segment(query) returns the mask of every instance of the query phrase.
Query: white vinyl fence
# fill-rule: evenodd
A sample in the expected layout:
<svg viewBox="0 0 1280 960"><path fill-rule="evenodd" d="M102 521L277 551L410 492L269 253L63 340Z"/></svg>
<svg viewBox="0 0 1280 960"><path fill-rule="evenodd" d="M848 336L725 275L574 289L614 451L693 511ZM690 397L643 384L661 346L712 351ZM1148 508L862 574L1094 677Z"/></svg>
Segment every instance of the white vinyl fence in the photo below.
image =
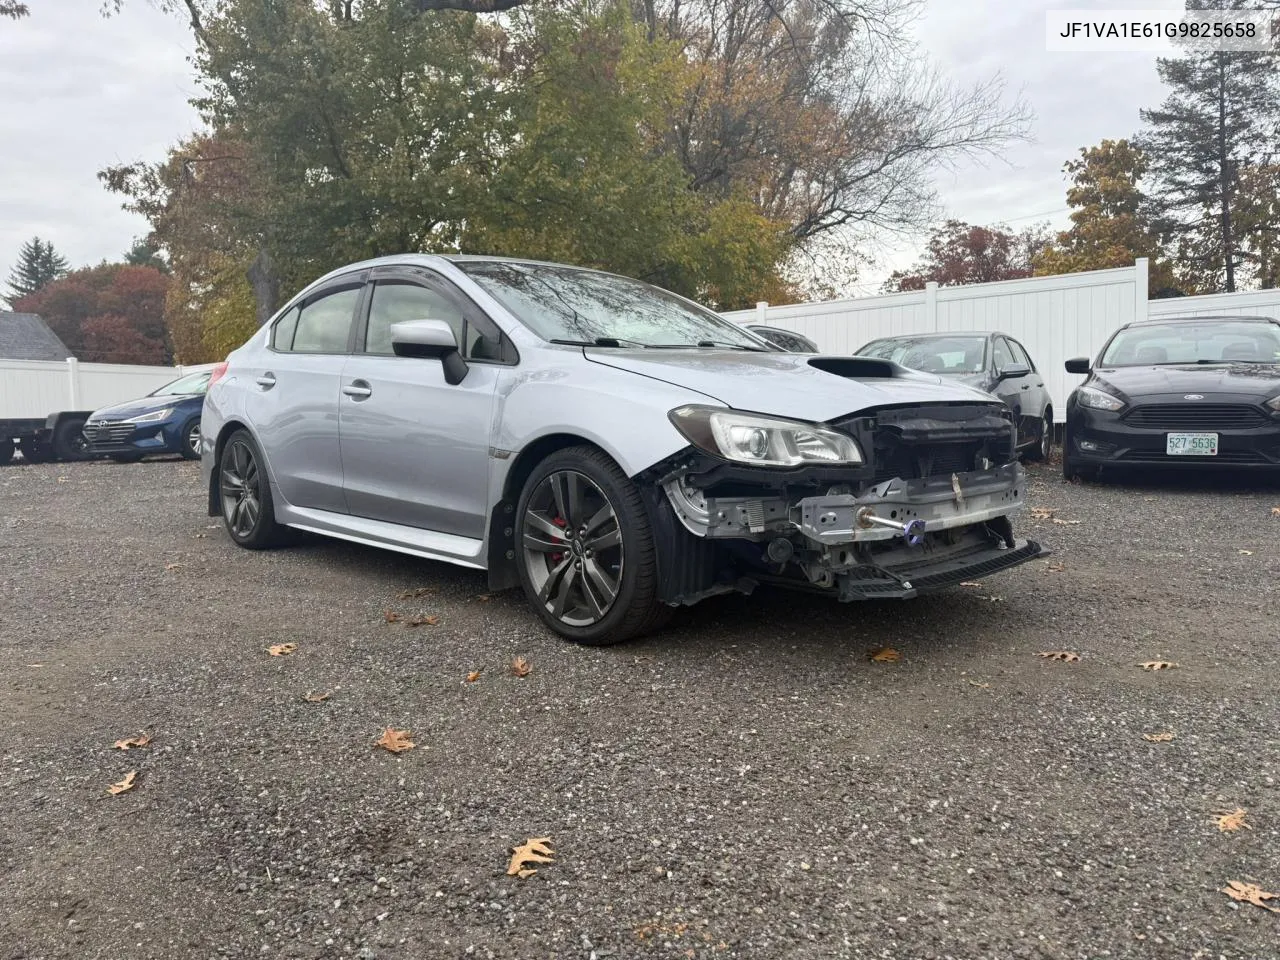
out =
<svg viewBox="0 0 1280 960"><path fill-rule="evenodd" d="M89 411L140 397L196 368L90 363L81 363L72 358L64 362L0 359L0 419L43 418L52 413L71 410Z"/></svg>
<svg viewBox="0 0 1280 960"><path fill-rule="evenodd" d="M1073 357L1095 357L1109 335L1120 325L1138 320L1178 316L1222 314L1271 316L1280 319L1280 290L1201 296L1147 301L1148 261L1144 258L1125 268L979 284L945 287L930 282L923 291L787 306L757 305L757 309L725 313L726 317L739 323L760 323L805 334L826 353L851 355L872 339L902 334L936 332L997 331L1011 335L1027 348L1053 398L1055 419L1063 422L1066 398L1083 377L1065 373L1064 362Z"/></svg>

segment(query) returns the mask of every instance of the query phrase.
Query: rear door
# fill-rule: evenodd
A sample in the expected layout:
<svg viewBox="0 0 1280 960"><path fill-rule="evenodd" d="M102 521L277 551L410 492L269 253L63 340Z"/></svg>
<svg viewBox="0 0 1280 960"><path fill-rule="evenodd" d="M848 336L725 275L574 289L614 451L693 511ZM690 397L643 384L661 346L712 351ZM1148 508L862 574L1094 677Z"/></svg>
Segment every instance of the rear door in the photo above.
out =
<svg viewBox="0 0 1280 960"><path fill-rule="evenodd" d="M362 301L366 270L334 280L293 305L273 323L267 349L258 352L246 388L251 394L248 406L256 433L280 494L290 505L346 513L338 422L339 379L347 357L358 305Z"/></svg>
<svg viewBox="0 0 1280 960"><path fill-rule="evenodd" d="M454 286L434 272L417 266L374 269L354 352L344 368L340 389L340 429L346 500L351 514L474 539L483 538L488 510L489 446L496 390L501 373L514 362L514 350L495 325ZM447 384L440 359L394 356L389 327L397 321L443 319L451 325L469 368L459 384Z"/></svg>
<svg viewBox="0 0 1280 960"><path fill-rule="evenodd" d="M1048 400L1047 392L1043 378L1023 346L1018 341L1006 337L1014 362L1025 363L1031 371L1029 375L1023 378L1023 421L1022 428L1028 438L1038 437L1041 417Z"/></svg>

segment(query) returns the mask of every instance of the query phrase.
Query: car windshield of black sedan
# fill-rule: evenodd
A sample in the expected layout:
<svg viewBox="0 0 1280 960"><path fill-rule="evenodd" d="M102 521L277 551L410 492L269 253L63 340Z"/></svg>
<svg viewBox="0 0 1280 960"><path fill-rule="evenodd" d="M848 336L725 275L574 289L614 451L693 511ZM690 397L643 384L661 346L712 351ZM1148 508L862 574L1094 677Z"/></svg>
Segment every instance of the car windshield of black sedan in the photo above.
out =
<svg viewBox="0 0 1280 960"><path fill-rule="evenodd" d="M206 370L191 374L169 383L155 390L150 396L191 396L204 394L207 390L209 381L212 371Z"/></svg>
<svg viewBox="0 0 1280 960"><path fill-rule="evenodd" d="M860 350L858 355L893 361L911 369L943 375L969 375L981 373L985 367L986 339L981 337L934 336L875 341Z"/></svg>
<svg viewBox="0 0 1280 960"><path fill-rule="evenodd" d="M1141 366L1172 364L1249 363L1280 363L1280 325L1264 322L1232 321L1207 321L1203 323L1176 323L1136 326L1119 331L1105 350L1100 365L1104 367Z"/></svg>
<svg viewBox="0 0 1280 960"><path fill-rule="evenodd" d="M499 261L462 261L456 265L538 336L550 341L568 341L585 345L663 347L686 346L712 346L763 351L772 349L749 333L709 311L645 283L605 273L550 265Z"/></svg>

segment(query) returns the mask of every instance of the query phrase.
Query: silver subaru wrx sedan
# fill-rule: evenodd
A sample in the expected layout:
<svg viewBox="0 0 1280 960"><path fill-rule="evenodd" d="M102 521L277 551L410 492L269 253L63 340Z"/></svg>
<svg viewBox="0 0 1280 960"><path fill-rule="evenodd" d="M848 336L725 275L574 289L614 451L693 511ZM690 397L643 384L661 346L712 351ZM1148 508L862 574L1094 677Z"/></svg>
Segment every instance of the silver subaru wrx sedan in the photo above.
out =
<svg viewBox="0 0 1280 960"><path fill-rule="evenodd" d="M1009 409L985 393L876 359L784 353L697 304L639 281L570 266L495 258L400 255L342 267L307 287L229 358L207 393L201 423L202 466L210 515L222 515L229 536L243 548L268 548L290 527L485 570L492 590L518 586L551 629L580 644L615 644L659 627L671 608L767 582L795 587L842 600L910 597L1003 570L1043 554L1039 544L1015 539L1011 518L1026 495Z"/></svg>

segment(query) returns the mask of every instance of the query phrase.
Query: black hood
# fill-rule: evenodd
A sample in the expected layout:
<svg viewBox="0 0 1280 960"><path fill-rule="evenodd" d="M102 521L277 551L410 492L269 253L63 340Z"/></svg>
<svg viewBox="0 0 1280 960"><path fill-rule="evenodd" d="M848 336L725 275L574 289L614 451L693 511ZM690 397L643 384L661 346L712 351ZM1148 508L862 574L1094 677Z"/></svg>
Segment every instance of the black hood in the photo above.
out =
<svg viewBox="0 0 1280 960"><path fill-rule="evenodd" d="M1225 363L1221 364L1167 364L1155 366L1129 366L1095 369L1087 382L1107 391L1125 401L1150 400L1181 401L1191 394L1207 400L1227 400L1256 403L1280 393L1280 364Z"/></svg>

